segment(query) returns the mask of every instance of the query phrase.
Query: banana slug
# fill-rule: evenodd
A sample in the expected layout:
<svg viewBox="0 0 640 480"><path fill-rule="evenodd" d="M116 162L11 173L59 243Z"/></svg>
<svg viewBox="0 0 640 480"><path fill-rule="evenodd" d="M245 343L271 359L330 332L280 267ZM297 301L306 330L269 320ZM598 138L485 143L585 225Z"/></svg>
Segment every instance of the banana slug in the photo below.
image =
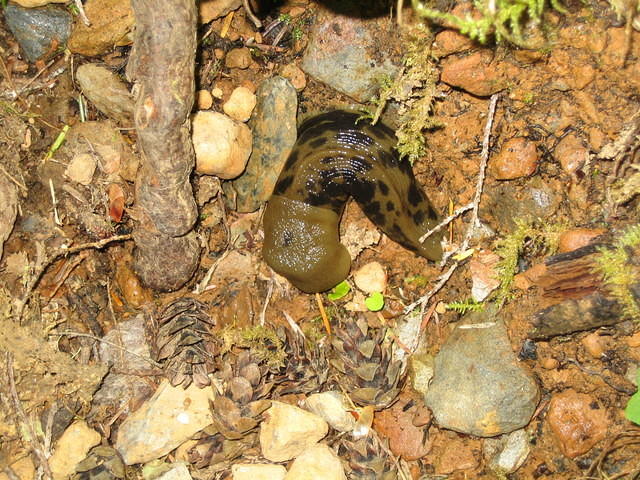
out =
<svg viewBox="0 0 640 480"><path fill-rule="evenodd" d="M417 239L437 224L439 218L426 195L417 184L408 161L401 161L395 150L396 139L392 129L379 123L374 126L364 120L357 122L359 115L350 111L335 110L312 117L300 126L297 140L279 176L263 216L264 235L263 256L268 265L302 291L309 293L320 292L333 287L346 278L350 269L351 260L348 251L339 241L339 222L348 198L352 196L372 222L393 240L408 249L431 260L438 260L442 257L441 233L435 233L422 244Z"/></svg>

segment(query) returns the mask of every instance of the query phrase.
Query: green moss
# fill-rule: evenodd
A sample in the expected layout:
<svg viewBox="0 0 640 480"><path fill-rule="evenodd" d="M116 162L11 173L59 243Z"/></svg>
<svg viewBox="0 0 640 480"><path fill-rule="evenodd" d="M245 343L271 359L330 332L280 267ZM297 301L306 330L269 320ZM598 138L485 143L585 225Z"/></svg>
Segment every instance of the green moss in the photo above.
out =
<svg viewBox="0 0 640 480"><path fill-rule="evenodd" d="M496 268L500 284L496 296L496 303L500 306L512 296L511 287L515 276L518 270L518 261L526 248L535 253L553 253L557 250L559 235L566 228L566 224L547 224L540 222L535 223L517 219L515 230L497 243L496 252L501 258Z"/></svg>
<svg viewBox="0 0 640 480"><path fill-rule="evenodd" d="M256 358L266 364L271 368L279 368L285 365L286 354L283 342L273 329L257 325L240 329L232 325L219 332L223 342L223 353L229 351L234 347L244 348L249 349Z"/></svg>
<svg viewBox="0 0 640 480"><path fill-rule="evenodd" d="M479 18L474 18L470 15L461 17L432 8L420 0L412 0L413 7L417 14L434 22L455 28L465 35L484 44L493 37L498 43L505 40L517 45L526 46L526 42L522 35L522 26L528 18L538 24L542 22L542 15L546 7L546 0L473 0L473 5L479 14ZM557 0L549 0L551 7L560 12L566 12Z"/></svg>
<svg viewBox="0 0 640 480"><path fill-rule="evenodd" d="M460 314L464 314L468 312L475 312L480 311L484 309L484 302L478 302L472 298L462 301L456 302L456 301L448 303L445 305L448 310L454 311Z"/></svg>
<svg viewBox="0 0 640 480"><path fill-rule="evenodd" d="M599 254L596 258L596 271L602 275L605 287L608 291L622 306L622 313L625 318L640 321L640 307L631 291L630 287L640 281L640 276L637 270L631 266L630 252L640 246L640 223L627 229L615 242L612 248L603 247L599 249Z"/></svg>
<svg viewBox="0 0 640 480"><path fill-rule="evenodd" d="M434 103L437 95L436 84L438 77L435 58L431 55L432 34L424 28L419 28L407 34L404 44L407 52L403 59L403 66L395 80L388 77L380 78L379 82L381 86L379 96L373 102L376 108L369 116L376 122L389 101L393 100L399 104L400 125L396 132L398 143L397 149L401 157L406 158L412 163L426 153L426 141L423 134L425 130L441 126L433 117Z"/></svg>

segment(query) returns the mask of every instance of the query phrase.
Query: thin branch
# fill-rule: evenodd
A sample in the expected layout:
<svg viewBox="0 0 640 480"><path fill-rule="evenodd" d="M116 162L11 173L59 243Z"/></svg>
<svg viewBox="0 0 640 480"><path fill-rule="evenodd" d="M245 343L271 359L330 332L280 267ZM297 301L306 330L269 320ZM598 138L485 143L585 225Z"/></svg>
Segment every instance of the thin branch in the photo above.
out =
<svg viewBox="0 0 640 480"><path fill-rule="evenodd" d="M102 249L107 245L114 242L126 241L132 239L132 234L126 234L124 235L119 235L107 238L97 241L66 248L64 247L59 248L54 254L48 257L44 254L44 248L40 242L36 244L38 253L36 261L24 292L16 307L15 316L18 320L21 320L25 307L38 283L48 267L56 260L61 257L73 254L88 249Z"/></svg>
<svg viewBox="0 0 640 480"><path fill-rule="evenodd" d="M474 205L472 202L468 204L463 206L454 211L453 213L444 219L433 228L420 237L418 241L422 243L429 237L446 226L452 221L462 214L472 209Z"/></svg>
<svg viewBox="0 0 640 480"><path fill-rule="evenodd" d="M22 439L27 444L34 454L44 475L45 479L49 480L53 478L47 457L32 424L23 408L16 389L13 365L13 357L10 352L5 352L6 380L2 382L5 388L9 392L3 392L2 398L6 408L14 411L16 415L14 419L16 423L17 430L22 433Z"/></svg>
<svg viewBox="0 0 640 480"><path fill-rule="evenodd" d="M459 247L444 256L441 265L444 265L453 255L467 250L471 239L476 230L480 224L478 214L481 197L483 190L489 156L490 138L496 107L500 94L495 94L491 97L484 131L483 146L481 155L481 159L475 193L473 201L472 216L463 241ZM426 305L429 301L447 282L463 260L455 260L448 270L439 276L435 286L426 294L405 308L405 314L410 312L420 305L422 315Z"/></svg>

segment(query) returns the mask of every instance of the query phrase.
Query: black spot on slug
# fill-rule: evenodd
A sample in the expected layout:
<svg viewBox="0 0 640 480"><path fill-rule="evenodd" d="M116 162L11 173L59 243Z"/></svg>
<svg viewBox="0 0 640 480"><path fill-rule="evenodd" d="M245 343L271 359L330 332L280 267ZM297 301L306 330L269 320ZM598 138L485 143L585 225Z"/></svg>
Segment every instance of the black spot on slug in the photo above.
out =
<svg viewBox="0 0 640 480"><path fill-rule="evenodd" d="M387 196L389 192L389 188L388 186L383 180L379 180L378 182L378 186L380 190L383 195Z"/></svg>
<svg viewBox="0 0 640 480"><path fill-rule="evenodd" d="M391 212L395 210L395 207L393 202L392 201L388 201L386 205L386 208L387 212Z"/></svg>
<svg viewBox="0 0 640 480"><path fill-rule="evenodd" d="M419 205L422 200L422 196L416 184L412 183L409 188L408 195L408 200L411 205L415 207Z"/></svg>
<svg viewBox="0 0 640 480"><path fill-rule="evenodd" d="M319 137L310 141L308 144L310 147L315 149L321 147L327 143L327 138L323 137Z"/></svg>
<svg viewBox="0 0 640 480"><path fill-rule="evenodd" d="M274 189L273 194L277 195L281 195L284 194L291 185L294 179L293 175L289 175L278 180Z"/></svg>
<svg viewBox="0 0 640 480"><path fill-rule="evenodd" d="M421 210L417 210L413 215L413 219L416 224L416 225L420 225L424 222L425 216L425 212Z"/></svg>

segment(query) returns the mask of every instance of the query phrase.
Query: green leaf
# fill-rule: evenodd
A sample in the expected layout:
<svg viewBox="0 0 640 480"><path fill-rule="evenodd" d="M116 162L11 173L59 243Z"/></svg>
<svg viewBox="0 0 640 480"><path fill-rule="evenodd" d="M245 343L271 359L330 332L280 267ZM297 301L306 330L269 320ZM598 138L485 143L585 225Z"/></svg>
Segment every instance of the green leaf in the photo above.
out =
<svg viewBox="0 0 640 480"><path fill-rule="evenodd" d="M640 425L640 392L637 392L633 395L632 395L625 409L625 415L628 420L635 423Z"/></svg>
<svg viewBox="0 0 640 480"><path fill-rule="evenodd" d="M334 301L338 300L346 296L350 292L351 288L348 282L344 280L333 288L327 296L329 300Z"/></svg>
<svg viewBox="0 0 640 480"><path fill-rule="evenodd" d="M375 292L365 299L365 304L368 309L373 312L380 311L384 306L384 298L382 294L378 292Z"/></svg>

